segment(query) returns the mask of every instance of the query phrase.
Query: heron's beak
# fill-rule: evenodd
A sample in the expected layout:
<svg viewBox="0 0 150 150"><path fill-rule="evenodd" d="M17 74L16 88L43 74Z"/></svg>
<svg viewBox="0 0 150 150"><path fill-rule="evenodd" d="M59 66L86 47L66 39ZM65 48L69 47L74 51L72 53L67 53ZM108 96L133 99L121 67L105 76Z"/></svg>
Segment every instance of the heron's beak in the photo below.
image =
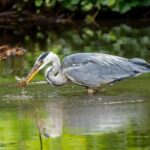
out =
<svg viewBox="0 0 150 150"><path fill-rule="evenodd" d="M25 80L26 84L28 84L38 72L39 70L39 66L34 66L27 76Z"/></svg>

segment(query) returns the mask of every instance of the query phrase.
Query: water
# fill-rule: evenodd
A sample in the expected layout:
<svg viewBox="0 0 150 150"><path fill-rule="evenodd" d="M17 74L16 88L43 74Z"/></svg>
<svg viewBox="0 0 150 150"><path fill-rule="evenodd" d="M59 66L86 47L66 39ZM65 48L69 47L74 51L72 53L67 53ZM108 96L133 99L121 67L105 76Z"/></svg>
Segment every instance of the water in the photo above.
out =
<svg viewBox="0 0 150 150"><path fill-rule="evenodd" d="M30 149L40 149L41 145L44 150L50 149L55 150L63 149L65 150L88 149L93 150L108 149L112 150L113 149L150 149L150 125L149 127L150 120L149 116L150 112L149 91L150 93L149 85L146 86L146 83L149 83L150 79L142 76L137 79L132 79L128 81L124 81L110 87L105 86L105 93L99 93L93 96L87 96L83 88L71 84L61 87L56 87L45 84L37 84L35 83L25 88L20 88L13 85L5 85L1 86L8 94L1 93L0 124L1 135L0 138L0 149L8 149L13 150L19 149L23 150ZM142 83L138 83L139 86L145 83L145 87L141 94L137 91L133 92L126 89L126 85L135 85L130 89L137 87L137 84L136 80ZM42 143L40 139L39 132L40 132L42 139Z"/></svg>
<svg viewBox="0 0 150 150"><path fill-rule="evenodd" d="M50 47L61 56L76 51L81 49L84 51L96 51L96 47L100 51L131 57L135 56L150 60L149 54L149 27L138 28L125 25L104 29L99 29L97 30L86 27L79 29L81 30L67 28L61 35L56 32L49 31L49 35L46 39L46 43L39 42L35 39L34 43L29 39L33 36L31 35L22 42L29 51L24 58L11 58L6 61L2 61L0 65L1 70L0 79L0 150L36 150L40 149L47 150L102 150L150 150L150 93L150 74L147 74L119 82L113 85L107 85L103 87L104 91L93 96L89 96L85 93L85 89L74 84L68 84L60 87L56 87L39 81L44 79L42 73L29 85L24 88L17 87L14 79L15 75L25 76L32 66L36 57L41 53L41 49ZM100 39L97 39L99 30L102 36L99 35ZM2 38L3 42L7 39ZM111 52L108 48L112 48ZM30 57L32 53L34 57Z"/></svg>

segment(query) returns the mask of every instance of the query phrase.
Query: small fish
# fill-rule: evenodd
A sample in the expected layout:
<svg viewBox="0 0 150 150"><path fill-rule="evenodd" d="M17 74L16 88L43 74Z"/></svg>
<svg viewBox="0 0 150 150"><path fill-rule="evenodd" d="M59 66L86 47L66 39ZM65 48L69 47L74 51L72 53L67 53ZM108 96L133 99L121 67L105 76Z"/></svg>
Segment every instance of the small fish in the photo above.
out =
<svg viewBox="0 0 150 150"><path fill-rule="evenodd" d="M17 76L15 76L15 79L18 81L17 85L20 86L26 86L26 78L25 77L21 77L21 78Z"/></svg>

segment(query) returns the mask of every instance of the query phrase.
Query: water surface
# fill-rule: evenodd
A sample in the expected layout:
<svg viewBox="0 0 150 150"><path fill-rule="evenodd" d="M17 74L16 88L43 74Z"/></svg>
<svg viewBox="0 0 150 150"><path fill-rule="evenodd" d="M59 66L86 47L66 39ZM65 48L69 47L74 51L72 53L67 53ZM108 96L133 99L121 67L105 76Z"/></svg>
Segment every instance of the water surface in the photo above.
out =
<svg viewBox="0 0 150 150"><path fill-rule="evenodd" d="M105 92L97 94L93 96L88 96L82 88L72 84L62 87L56 87L45 84L32 84L25 88L20 89L14 85L3 85L2 87L7 94L1 93L0 124L1 135L0 140L0 149L40 149L41 145L45 149L66 149L82 149L80 150L88 149L92 150L107 149L150 149L150 129L149 125L150 121L149 117L150 113L149 93L150 91L149 86L145 86L143 93L139 93L138 89L133 92L135 87L137 87L137 81L142 82L139 86L143 84L149 83L150 79L144 76L126 81L124 81L112 86L105 86ZM126 88L126 85L130 86L131 84L130 90ZM39 132L40 132L42 139L42 143L40 139Z"/></svg>

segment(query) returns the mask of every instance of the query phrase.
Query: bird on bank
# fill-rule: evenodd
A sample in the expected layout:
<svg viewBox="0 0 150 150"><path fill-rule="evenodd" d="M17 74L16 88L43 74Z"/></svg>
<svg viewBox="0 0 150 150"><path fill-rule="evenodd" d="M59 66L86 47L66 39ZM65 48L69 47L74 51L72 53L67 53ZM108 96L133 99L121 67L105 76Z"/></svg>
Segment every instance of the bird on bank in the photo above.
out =
<svg viewBox="0 0 150 150"><path fill-rule="evenodd" d="M24 81L24 85L28 84L38 72L44 68L48 65L49 65L45 72L45 77L47 82L54 85L62 85L70 81L74 83L78 84L86 88L88 94L92 95L96 89L102 85L111 83L125 79L131 77L144 73L150 72L150 64L144 60L143 59L135 58L129 59L117 56L107 54L97 53L78 53L69 55L64 58L61 64L59 57L55 54L52 52L45 52L38 57L32 69Z"/></svg>

